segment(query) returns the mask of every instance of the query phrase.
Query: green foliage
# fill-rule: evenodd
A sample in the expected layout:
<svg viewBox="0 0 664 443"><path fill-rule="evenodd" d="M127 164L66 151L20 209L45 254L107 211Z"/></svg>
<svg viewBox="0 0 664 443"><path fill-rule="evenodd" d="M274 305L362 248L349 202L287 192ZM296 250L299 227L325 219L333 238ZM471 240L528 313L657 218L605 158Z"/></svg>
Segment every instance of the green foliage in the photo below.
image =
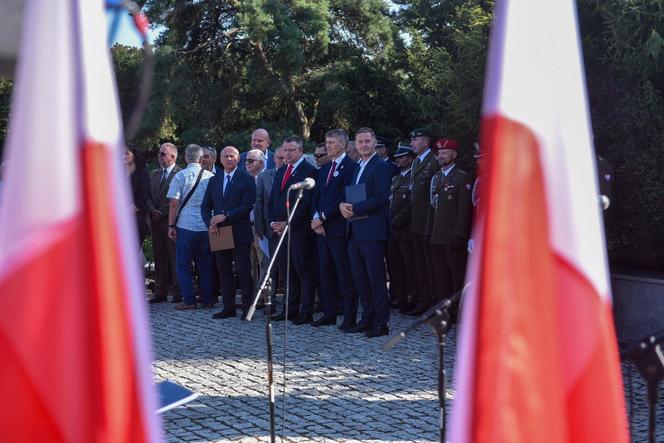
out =
<svg viewBox="0 0 664 443"><path fill-rule="evenodd" d="M1 158L8 130L10 110L12 89L13 89L13 81L6 79L0 78L0 158Z"/></svg>
<svg viewBox="0 0 664 443"><path fill-rule="evenodd" d="M152 22L167 29L156 42L154 79L151 100L135 141L155 153L160 142L171 141L181 146L194 142L222 147L230 144L246 151L253 128L267 127L275 145L292 133L303 135L309 144L322 140L327 129L341 126L351 133L361 126L369 126L392 141L404 140L412 127L429 126L439 135L462 141L462 167L473 168L470 147L478 135L488 38L494 2L487 0L223 0L142 0L141 5ZM664 8L661 0L578 0L580 29L582 37L591 114L597 150L615 167L614 200L606 217L611 261L617 265L664 269ZM123 118L128 119L136 103L143 54L140 49L116 46L112 50ZM12 82L0 79L0 141L6 137Z"/></svg>

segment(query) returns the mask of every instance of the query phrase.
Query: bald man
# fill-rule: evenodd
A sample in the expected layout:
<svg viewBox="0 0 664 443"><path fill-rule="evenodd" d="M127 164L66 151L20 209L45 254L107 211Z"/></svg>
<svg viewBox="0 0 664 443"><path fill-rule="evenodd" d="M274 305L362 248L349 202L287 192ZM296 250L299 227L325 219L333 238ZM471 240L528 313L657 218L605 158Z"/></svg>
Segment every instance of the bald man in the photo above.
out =
<svg viewBox="0 0 664 443"><path fill-rule="evenodd" d="M217 233L217 227L232 226L234 249L215 251L223 302L223 310L213 315L214 319L223 319L236 317L236 308L235 304L236 288L233 276L233 262L235 267L242 292L242 319L246 319L246 315L254 295L254 285L251 273L250 250L254 238L250 216L256 197L256 187L254 179L246 172L238 169L239 153L234 146L226 146L221 152L220 159L224 170L211 178L201 205L201 211L203 219L213 235Z"/></svg>
<svg viewBox="0 0 664 443"><path fill-rule="evenodd" d="M264 155L266 159L264 166L264 170L275 169L274 152L271 148L270 150L271 142L268 131L262 128L258 128L251 134L251 148L260 150ZM247 152L243 152L240 157L240 161L238 166L241 170L246 171L246 162Z"/></svg>

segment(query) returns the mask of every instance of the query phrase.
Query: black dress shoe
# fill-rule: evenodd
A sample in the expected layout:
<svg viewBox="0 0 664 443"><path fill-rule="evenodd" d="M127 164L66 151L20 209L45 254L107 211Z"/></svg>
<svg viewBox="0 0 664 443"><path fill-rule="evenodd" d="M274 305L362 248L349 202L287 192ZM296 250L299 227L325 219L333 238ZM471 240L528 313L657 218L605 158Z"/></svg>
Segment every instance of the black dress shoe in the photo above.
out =
<svg viewBox="0 0 664 443"><path fill-rule="evenodd" d="M336 325L336 318L326 317L324 316L319 319L313 322L312 326L316 327L332 325Z"/></svg>
<svg viewBox="0 0 664 443"><path fill-rule="evenodd" d="M292 320L293 325L301 325L308 324L313 322L313 316L311 315L306 315L304 316L300 316Z"/></svg>
<svg viewBox="0 0 664 443"><path fill-rule="evenodd" d="M236 313L235 311L227 310L223 310L214 314L213 314L212 318L215 319L222 319L236 317Z"/></svg>
<svg viewBox="0 0 664 443"><path fill-rule="evenodd" d="M174 296L171 301L173 303L181 303L182 301L182 297L180 296Z"/></svg>
<svg viewBox="0 0 664 443"><path fill-rule="evenodd" d="M347 332L352 328L356 326L356 321L354 320L344 319L344 320L340 326L339 325L339 329L343 332Z"/></svg>
<svg viewBox="0 0 664 443"><path fill-rule="evenodd" d="M149 304L154 304L163 302L167 301L167 297L165 296L155 296L151 298L148 301Z"/></svg>
<svg viewBox="0 0 664 443"><path fill-rule="evenodd" d="M345 330L343 330L343 332L348 333L360 333L365 332L371 329L371 326L366 323L358 323L356 325Z"/></svg>
<svg viewBox="0 0 664 443"><path fill-rule="evenodd" d="M389 330L387 325L384 325L379 327L373 328L368 331L367 330L366 337L368 338L372 338L389 335Z"/></svg>
<svg viewBox="0 0 664 443"><path fill-rule="evenodd" d="M276 321L284 321L285 319L285 313L282 312L282 313L277 314L272 316L271 319L271 320Z"/></svg>

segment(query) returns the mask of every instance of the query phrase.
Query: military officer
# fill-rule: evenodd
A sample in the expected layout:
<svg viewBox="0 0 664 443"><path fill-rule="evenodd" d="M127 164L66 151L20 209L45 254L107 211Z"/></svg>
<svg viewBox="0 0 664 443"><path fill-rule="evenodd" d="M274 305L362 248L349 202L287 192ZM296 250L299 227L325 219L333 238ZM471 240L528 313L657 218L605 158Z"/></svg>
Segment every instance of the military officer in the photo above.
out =
<svg viewBox="0 0 664 443"><path fill-rule="evenodd" d="M408 146L400 146L394 156L394 160L400 172L392 180L390 192L390 217L391 237L388 243L391 307L398 308L404 313L413 307L409 302L416 290L416 275L413 260L411 226L410 183L411 166L415 155L412 149Z"/></svg>
<svg viewBox="0 0 664 443"><path fill-rule="evenodd" d="M417 291L414 308L405 313L411 315L418 315L424 312L433 302L432 289L432 272L429 243L429 233L426 229L428 215L431 210L429 199L429 191L432 177L440 170L435 155L431 149L432 136L429 130L422 128L418 128L410 132L411 141L410 145L416 155L411 168L411 228L414 262L416 271Z"/></svg>
<svg viewBox="0 0 664 443"><path fill-rule="evenodd" d="M431 231L430 243L431 259L434 271L433 275L435 292L435 301L448 297L463 288L467 254L466 246L470 235L473 209L471 194L473 181L470 175L456 166L455 162L459 145L456 141L448 139L438 139L435 144L438 163L441 169L432 179L430 191L430 202L432 209L427 224Z"/></svg>

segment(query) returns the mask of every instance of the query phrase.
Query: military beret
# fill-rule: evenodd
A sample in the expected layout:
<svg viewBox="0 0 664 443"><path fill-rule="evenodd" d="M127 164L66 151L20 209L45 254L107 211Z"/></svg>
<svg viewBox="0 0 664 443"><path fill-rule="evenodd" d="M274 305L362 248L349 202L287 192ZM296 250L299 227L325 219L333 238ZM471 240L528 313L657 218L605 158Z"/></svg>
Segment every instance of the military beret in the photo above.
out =
<svg viewBox="0 0 664 443"><path fill-rule="evenodd" d="M446 149L457 150L459 147L459 143L456 141L451 139L442 138L438 139L437 139L434 145L435 150L441 150Z"/></svg>
<svg viewBox="0 0 664 443"><path fill-rule="evenodd" d="M410 138L423 137L430 137L432 136L430 131L426 128L415 128L417 129L413 129L410 133Z"/></svg>

